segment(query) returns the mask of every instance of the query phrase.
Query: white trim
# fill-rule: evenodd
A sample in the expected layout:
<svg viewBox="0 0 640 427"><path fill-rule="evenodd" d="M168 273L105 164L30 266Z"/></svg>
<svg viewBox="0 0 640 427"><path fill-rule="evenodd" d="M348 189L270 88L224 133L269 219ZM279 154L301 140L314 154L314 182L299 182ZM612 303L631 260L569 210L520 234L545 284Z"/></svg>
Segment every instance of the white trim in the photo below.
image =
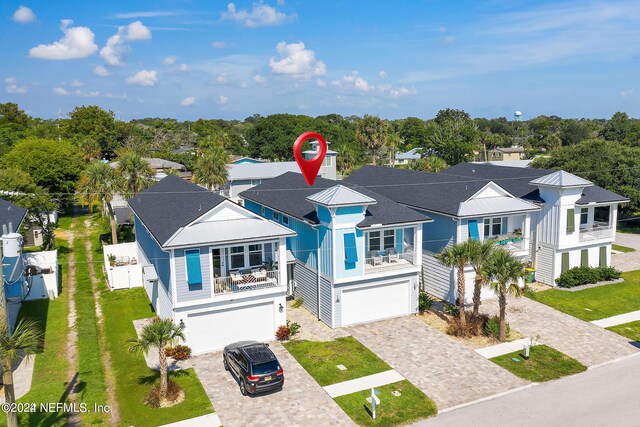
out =
<svg viewBox="0 0 640 427"><path fill-rule="evenodd" d="M494 182L493 181L489 181L488 183L461 203L463 203L474 199L479 194L483 192L487 187L491 186L495 186L496 189L497 187L497 192L504 194L502 195L510 198L517 199L519 199L513 195L500 186Z"/></svg>

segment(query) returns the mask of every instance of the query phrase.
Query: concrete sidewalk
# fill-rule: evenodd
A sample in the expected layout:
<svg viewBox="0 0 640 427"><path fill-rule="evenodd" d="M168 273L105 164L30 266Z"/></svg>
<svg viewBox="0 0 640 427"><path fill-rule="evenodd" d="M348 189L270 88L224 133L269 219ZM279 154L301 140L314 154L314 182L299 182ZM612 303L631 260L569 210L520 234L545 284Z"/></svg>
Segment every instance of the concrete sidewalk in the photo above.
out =
<svg viewBox="0 0 640 427"><path fill-rule="evenodd" d="M631 312L618 315L602 319L591 321L592 324L605 328L618 325L632 322L636 321L640 321L640 310Z"/></svg>
<svg viewBox="0 0 640 427"><path fill-rule="evenodd" d="M386 385L406 379L395 370L389 370L383 372L331 385L324 387L324 390L333 398L349 394L368 389Z"/></svg>
<svg viewBox="0 0 640 427"><path fill-rule="evenodd" d="M508 342L502 343L492 346L478 349L474 350L479 354L488 359L517 351L522 351L524 348L524 346L531 343L531 338L524 338ZM534 345L540 344L540 342L534 340Z"/></svg>

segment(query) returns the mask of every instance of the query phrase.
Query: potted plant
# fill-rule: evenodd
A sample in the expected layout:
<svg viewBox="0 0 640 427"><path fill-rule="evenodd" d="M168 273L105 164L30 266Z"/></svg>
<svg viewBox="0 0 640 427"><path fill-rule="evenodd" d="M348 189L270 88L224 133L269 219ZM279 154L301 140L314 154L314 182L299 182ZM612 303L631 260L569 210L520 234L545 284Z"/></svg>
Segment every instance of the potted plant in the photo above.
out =
<svg viewBox="0 0 640 427"><path fill-rule="evenodd" d="M110 254L108 257L109 263L111 267L115 267L116 261L116 256L114 254Z"/></svg>

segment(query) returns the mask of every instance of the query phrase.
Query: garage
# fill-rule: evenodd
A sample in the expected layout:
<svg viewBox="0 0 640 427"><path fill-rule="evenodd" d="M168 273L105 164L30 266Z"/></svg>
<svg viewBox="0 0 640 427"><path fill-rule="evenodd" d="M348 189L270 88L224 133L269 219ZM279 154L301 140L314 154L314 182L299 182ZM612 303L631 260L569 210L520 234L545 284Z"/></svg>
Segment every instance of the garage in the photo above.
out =
<svg viewBox="0 0 640 427"><path fill-rule="evenodd" d="M273 340L275 331L274 324L274 303L270 302L209 312L193 314L188 315L188 321L186 325L187 343L192 349L194 353L202 353L210 351L220 350L225 346L233 342L244 340L269 341Z"/></svg>
<svg viewBox="0 0 640 427"><path fill-rule="evenodd" d="M410 299L409 297L410 285L409 281L405 281L350 289L346 289L342 291L342 326L405 315L410 313Z"/></svg>

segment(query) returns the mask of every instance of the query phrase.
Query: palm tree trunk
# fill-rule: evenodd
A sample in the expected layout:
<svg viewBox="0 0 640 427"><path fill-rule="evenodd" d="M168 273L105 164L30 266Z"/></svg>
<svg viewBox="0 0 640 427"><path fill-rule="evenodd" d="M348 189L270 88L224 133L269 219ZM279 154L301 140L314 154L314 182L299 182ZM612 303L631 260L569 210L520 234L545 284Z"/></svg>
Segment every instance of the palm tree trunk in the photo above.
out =
<svg viewBox="0 0 640 427"><path fill-rule="evenodd" d="M457 267L457 291L458 295L457 302L460 322L462 326L466 325L466 320L464 303L465 299L465 283L464 265L462 265Z"/></svg>
<svg viewBox="0 0 640 427"><path fill-rule="evenodd" d="M5 359L2 364L3 370L2 376L4 385L5 397L5 402L9 404L15 403L15 392L14 387L13 374L12 369L5 369L12 366L11 360ZM6 411L7 423L8 427L18 427L18 423L17 412L13 411Z"/></svg>
<svg viewBox="0 0 640 427"><path fill-rule="evenodd" d="M167 390L168 376L167 372L168 368L167 367L167 359L164 346L160 346L159 349L160 378L160 394L162 399L166 397Z"/></svg>
<svg viewBox="0 0 640 427"><path fill-rule="evenodd" d="M501 290L499 297L499 342L506 342L506 305L507 305L505 293Z"/></svg>
<svg viewBox="0 0 640 427"><path fill-rule="evenodd" d="M112 244L116 244L118 243L117 232L117 226L114 212L112 207L110 203L107 203L109 214L111 228L112 240Z"/></svg>
<svg viewBox="0 0 640 427"><path fill-rule="evenodd" d="M473 307L473 312L474 316L479 314L479 308L481 304L481 298L482 280L482 276L478 275L476 275L474 284Z"/></svg>
<svg viewBox="0 0 640 427"><path fill-rule="evenodd" d="M375 165L376 165L376 162L375 149L373 149L371 150L372 158L372 164Z"/></svg>

